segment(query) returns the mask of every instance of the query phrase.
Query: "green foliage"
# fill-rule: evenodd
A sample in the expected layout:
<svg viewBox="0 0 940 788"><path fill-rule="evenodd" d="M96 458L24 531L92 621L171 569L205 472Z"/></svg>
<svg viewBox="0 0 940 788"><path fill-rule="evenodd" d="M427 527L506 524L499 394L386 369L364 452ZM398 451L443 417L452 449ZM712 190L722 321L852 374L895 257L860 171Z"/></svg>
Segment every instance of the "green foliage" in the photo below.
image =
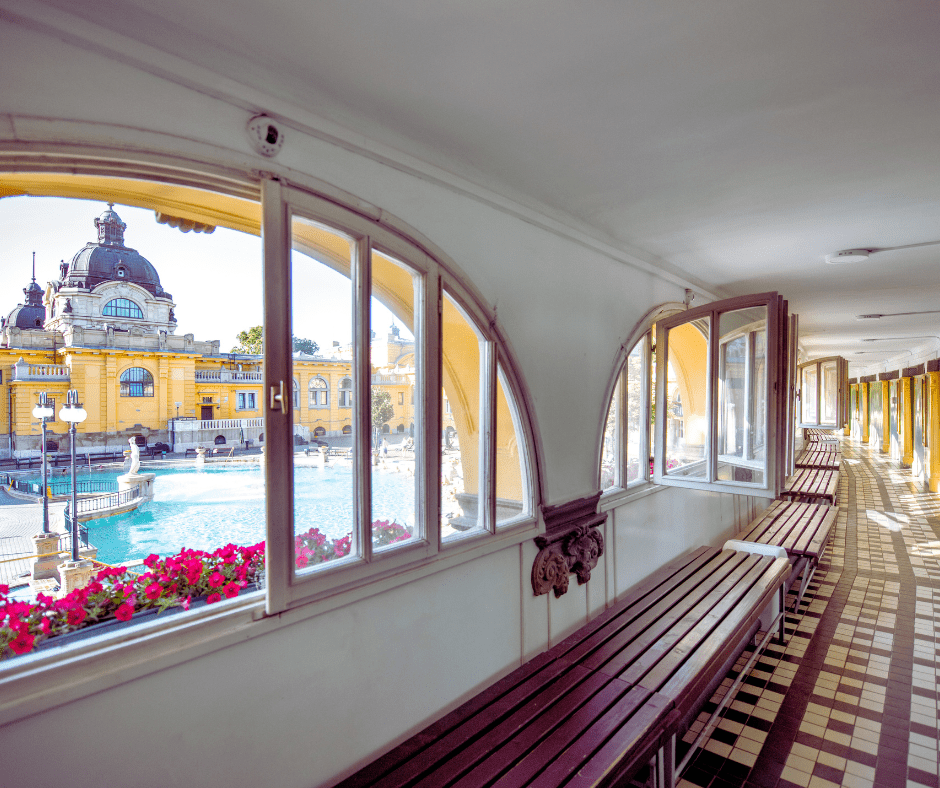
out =
<svg viewBox="0 0 940 788"><path fill-rule="evenodd" d="M231 353L237 353L260 355L263 351L263 341L262 326L258 325L250 328L246 331L238 332L237 338L239 345L232 348Z"/></svg>
<svg viewBox="0 0 940 788"><path fill-rule="evenodd" d="M262 325L252 327L245 331L239 332L236 338L240 344L229 352L259 355L263 353L263 334ZM292 336L292 350L295 352L299 351L311 355L316 355L319 350L319 344L310 339Z"/></svg>
<svg viewBox="0 0 940 788"><path fill-rule="evenodd" d="M391 419L394 414L390 393L387 390L378 388L372 388L371 393L371 404L372 426L380 428L385 423Z"/></svg>

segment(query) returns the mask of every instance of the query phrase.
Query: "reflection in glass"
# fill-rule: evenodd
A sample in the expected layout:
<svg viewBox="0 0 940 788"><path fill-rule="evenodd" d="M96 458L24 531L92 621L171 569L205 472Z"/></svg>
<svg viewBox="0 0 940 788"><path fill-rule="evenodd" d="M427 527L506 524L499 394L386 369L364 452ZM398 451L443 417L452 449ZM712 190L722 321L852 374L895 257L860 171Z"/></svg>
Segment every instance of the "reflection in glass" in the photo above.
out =
<svg viewBox="0 0 940 788"><path fill-rule="evenodd" d="M523 458L524 447L518 413L515 404L506 394L509 390L501 366L497 366L496 393L496 525L500 526L527 514L527 503L524 493L528 486Z"/></svg>
<svg viewBox="0 0 940 788"><path fill-rule="evenodd" d="M421 425L416 413L412 395L416 379L417 360L415 339L411 330L414 325L415 294L421 280L411 268L374 251L372 256L371 343L371 390L372 507L371 526L373 550L378 551L418 537L415 514L417 495L415 436L421 434ZM390 478L398 476L394 494L382 494L391 489ZM389 310L394 318L388 320Z"/></svg>
<svg viewBox="0 0 940 788"><path fill-rule="evenodd" d="M641 430L641 420L645 414L644 405L647 389L643 356L643 349L647 340L644 336L633 348L627 358L626 438L627 458L626 486L646 480L648 473L647 466L650 453L647 446L640 448L641 433L648 434Z"/></svg>
<svg viewBox="0 0 940 788"><path fill-rule="evenodd" d="M354 356L352 341L353 299L350 279L352 247L348 240L327 228L295 216L292 220L293 253L291 257L293 361L293 372L299 391L308 391L313 378L323 379L337 396L328 398L329 408L311 408L309 398L299 396L293 409L294 455L294 562L297 572L307 572L345 557L359 555L354 524L355 474L352 458L353 445L354 413L351 407L351 384Z"/></svg>
<svg viewBox="0 0 940 788"><path fill-rule="evenodd" d="M822 410L820 423L835 425L838 418L837 412L838 408L838 372L836 360L821 364L822 392L821 402Z"/></svg>
<svg viewBox="0 0 940 788"><path fill-rule="evenodd" d="M818 398L817 375L817 366L813 364L804 367L802 371L801 396L801 421L804 423L814 424L818 423L817 417L818 413L817 406Z"/></svg>
<svg viewBox="0 0 940 788"><path fill-rule="evenodd" d="M668 329L667 334L667 352L666 411L664 415L666 424L665 469L668 475L700 478L706 476L707 410L707 376L708 341L710 330L710 318L706 317Z"/></svg>
<svg viewBox="0 0 940 788"><path fill-rule="evenodd" d="M717 479L724 481L762 484L765 476L767 373L766 365L767 335L766 306L723 312L719 317L718 413L718 452Z"/></svg>
<svg viewBox="0 0 940 788"><path fill-rule="evenodd" d="M619 377L609 407L605 425L601 464L600 489L604 490L621 485L619 469L620 465L619 432L618 405L620 398L621 380Z"/></svg>
<svg viewBox="0 0 940 788"><path fill-rule="evenodd" d="M444 291L442 314L442 401L441 424L442 441L441 452L442 540L452 539L465 532L482 528L480 477L481 410L480 381L482 338L454 299Z"/></svg>

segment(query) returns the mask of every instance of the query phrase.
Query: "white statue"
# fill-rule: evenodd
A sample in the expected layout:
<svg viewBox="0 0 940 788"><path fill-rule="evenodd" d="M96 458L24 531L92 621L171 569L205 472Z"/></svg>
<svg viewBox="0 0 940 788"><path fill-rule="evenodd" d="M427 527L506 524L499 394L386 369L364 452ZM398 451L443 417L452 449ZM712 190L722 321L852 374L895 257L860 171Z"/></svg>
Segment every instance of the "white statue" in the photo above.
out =
<svg viewBox="0 0 940 788"><path fill-rule="evenodd" d="M128 473L131 474L137 474L140 467L140 453L139 448L134 438L129 438L128 440L130 447L130 467Z"/></svg>

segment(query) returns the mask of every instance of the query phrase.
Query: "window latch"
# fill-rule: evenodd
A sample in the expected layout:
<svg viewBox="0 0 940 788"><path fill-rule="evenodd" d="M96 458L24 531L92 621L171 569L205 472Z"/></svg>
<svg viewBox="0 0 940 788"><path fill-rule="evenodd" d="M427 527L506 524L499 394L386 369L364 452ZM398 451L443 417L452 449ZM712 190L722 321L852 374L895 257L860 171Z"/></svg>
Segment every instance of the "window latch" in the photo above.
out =
<svg viewBox="0 0 940 788"><path fill-rule="evenodd" d="M279 380L279 387L271 386L269 392L270 399L269 402L269 410L280 410L286 415L289 407L288 402L284 396L284 382Z"/></svg>

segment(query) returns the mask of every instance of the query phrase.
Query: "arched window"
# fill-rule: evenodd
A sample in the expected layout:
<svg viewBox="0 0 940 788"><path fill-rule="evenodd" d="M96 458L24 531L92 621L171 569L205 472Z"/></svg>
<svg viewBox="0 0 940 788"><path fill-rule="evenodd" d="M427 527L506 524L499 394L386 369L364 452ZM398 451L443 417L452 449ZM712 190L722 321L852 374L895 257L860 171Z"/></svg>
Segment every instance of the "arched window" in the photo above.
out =
<svg viewBox="0 0 940 788"><path fill-rule="evenodd" d="M347 377L341 380L339 388L339 407L348 408L352 406L352 380Z"/></svg>
<svg viewBox="0 0 940 788"><path fill-rule="evenodd" d="M314 437L322 437L326 435L326 430L323 426L319 426L314 429L314 434L313 432Z"/></svg>
<svg viewBox="0 0 940 788"><path fill-rule="evenodd" d="M299 386L297 379L293 379L293 385L292 390L293 392L292 396L293 408L299 409L300 405Z"/></svg>
<svg viewBox="0 0 940 788"><path fill-rule="evenodd" d="M318 407L329 407L329 387L327 382L323 377L317 376L310 380L309 385L309 407L313 408Z"/></svg>
<svg viewBox="0 0 940 788"><path fill-rule="evenodd" d="M139 306L131 300L123 298L116 298L108 302L102 310L102 315L107 316L138 319L143 319L144 315Z"/></svg>
<svg viewBox="0 0 940 788"><path fill-rule="evenodd" d="M342 429L343 436L344 435L351 435L352 433L352 429L351 425L344 425Z"/></svg>
<svg viewBox="0 0 940 788"><path fill-rule="evenodd" d="M120 397L150 397L154 396L154 382L152 374L146 369L138 367L134 367L126 370L120 375Z"/></svg>

